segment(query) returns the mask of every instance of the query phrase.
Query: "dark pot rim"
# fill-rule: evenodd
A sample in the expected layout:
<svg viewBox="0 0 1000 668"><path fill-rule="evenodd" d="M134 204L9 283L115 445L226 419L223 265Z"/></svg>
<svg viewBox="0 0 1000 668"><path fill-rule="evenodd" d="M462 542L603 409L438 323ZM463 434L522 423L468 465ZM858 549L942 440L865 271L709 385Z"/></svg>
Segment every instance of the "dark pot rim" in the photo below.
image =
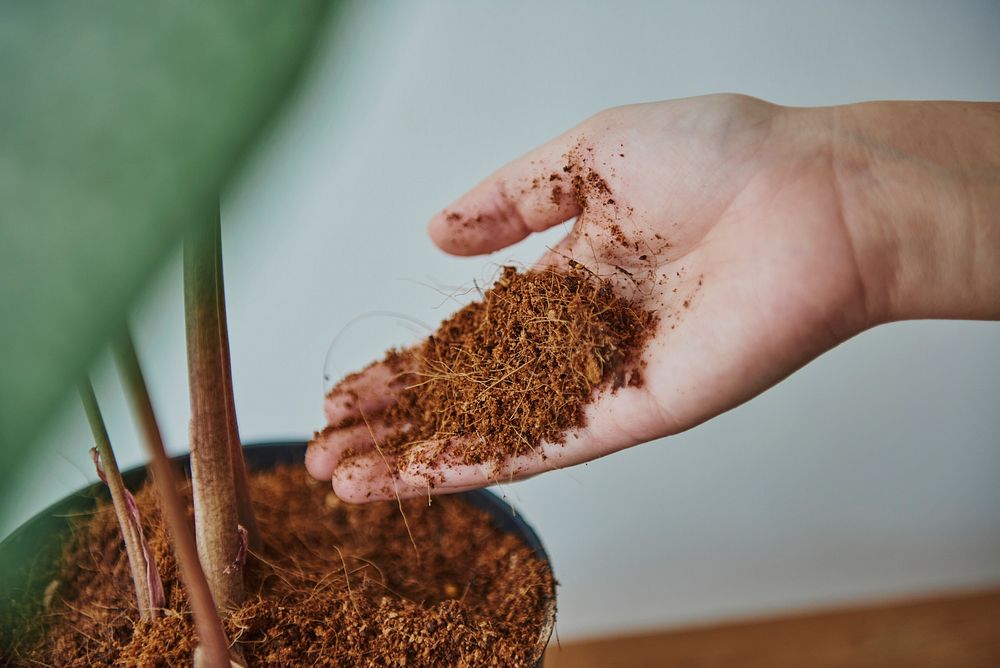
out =
<svg viewBox="0 0 1000 668"><path fill-rule="evenodd" d="M92 509L99 498L110 499L106 487L98 481L72 493L32 516L0 542L0 622L9 616L8 604L19 598L17 594L30 595L40 576L53 565L43 563L62 541L71 518ZM474 506L488 513L499 530L518 536L552 571L552 563L537 533L511 505L489 490L479 489L456 494ZM249 470L261 470L280 464L301 464L304 460L306 443L298 440L253 442L244 444L244 454ZM539 667L555 623L556 599L553 595L538 643L536 654ZM146 479L146 467L142 465L123 471L122 476L127 487L134 490ZM171 458L186 473L190 472L189 455L185 453Z"/></svg>

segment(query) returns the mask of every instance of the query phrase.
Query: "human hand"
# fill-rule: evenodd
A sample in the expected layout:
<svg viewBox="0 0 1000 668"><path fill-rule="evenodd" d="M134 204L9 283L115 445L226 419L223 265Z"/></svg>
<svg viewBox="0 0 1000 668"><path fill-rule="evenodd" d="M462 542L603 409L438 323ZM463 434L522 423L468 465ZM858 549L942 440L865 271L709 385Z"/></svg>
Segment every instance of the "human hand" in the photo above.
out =
<svg viewBox="0 0 1000 668"><path fill-rule="evenodd" d="M380 364L344 381L325 406L331 426L363 414L366 423L329 431L310 447L306 465L314 477L331 480L336 494L351 502L459 491L581 463L636 444L686 430L757 395L818 355L868 327L898 317L919 316L919 309L900 297L905 253L885 240L893 228L861 214L877 209L856 176L877 161L868 150L847 150L859 142L845 141L843 113L833 109L790 109L742 96L721 95L618 108L600 113L564 135L504 167L430 221L429 234L442 249L457 256L489 253L575 217L577 221L564 239L538 262L539 266L579 264L612 281L616 292L661 316L644 352L644 384L598 394L585 410L585 426L569 433L564 443L543 444L539 452L484 466L456 464L445 456L431 464L413 462L394 472L373 444L392 429L377 419L401 387L394 371ZM886 206L893 196L880 190L878 204ZM341 461L348 448L360 454Z"/></svg>

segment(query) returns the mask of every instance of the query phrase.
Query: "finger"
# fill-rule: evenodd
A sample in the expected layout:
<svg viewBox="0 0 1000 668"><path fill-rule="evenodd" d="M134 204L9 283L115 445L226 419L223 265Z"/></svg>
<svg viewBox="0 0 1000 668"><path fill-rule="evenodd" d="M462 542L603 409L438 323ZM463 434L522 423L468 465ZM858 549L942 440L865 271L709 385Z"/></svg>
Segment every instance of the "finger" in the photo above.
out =
<svg viewBox="0 0 1000 668"><path fill-rule="evenodd" d="M316 434L308 444L305 459L305 463L308 473L318 480L330 480L334 470L347 453L362 453L373 449L375 439L381 442L388 436L399 431L399 427L392 427L381 421L368 419L369 421L341 428L328 427Z"/></svg>
<svg viewBox="0 0 1000 668"><path fill-rule="evenodd" d="M404 354L397 354L384 361L375 363L359 372L349 375L337 384L326 396L324 406L328 424L337 425L346 420L359 418L363 415L371 416L380 413L392 403L406 384L405 377L408 370Z"/></svg>
<svg viewBox="0 0 1000 668"><path fill-rule="evenodd" d="M507 458L501 461L476 464L463 463L459 448L440 443L429 443L413 449L401 463L398 478L409 487L430 486L432 494L442 493L520 480L539 474L582 463L655 438L665 433L662 421L656 418L658 412L652 405L652 400L645 391L637 388L621 388L613 394L605 393L585 410L586 426L568 432L561 443L543 442L529 453Z"/></svg>
<svg viewBox="0 0 1000 668"><path fill-rule="evenodd" d="M503 167L431 219L427 229L433 241L443 250L451 254L464 256L488 253L506 247L523 239L533 232L539 232L579 215L580 207L573 193L572 176L569 172L567 157L572 148L575 136L567 133Z"/></svg>
<svg viewBox="0 0 1000 668"><path fill-rule="evenodd" d="M466 489L500 484L522 480L547 471L552 471L586 461L607 453L600 453L581 447L581 434L568 435L565 443L541 443L533 453L508 458L504 460L470 464L464 463L461 457L447 451L440 452L442 444L431 443L412 452L398 472L398 476L407 486L429 488L431 494L450 493L457 489Z"/></svg>
<svg viewBox="0 0 1000 668"><path fill-rule="evenodd" d="M391 500L402 500L430 496L431 492L425 482L419 481L415 484L410 484L400 479L389 461L376 451L348 457L342 460L333 473L332 478L333 491L341 500L351 503L362 503ZM455 493L472 489L482 485L472 485L465 487L457 486L449 489L448 493Z"/></svg>

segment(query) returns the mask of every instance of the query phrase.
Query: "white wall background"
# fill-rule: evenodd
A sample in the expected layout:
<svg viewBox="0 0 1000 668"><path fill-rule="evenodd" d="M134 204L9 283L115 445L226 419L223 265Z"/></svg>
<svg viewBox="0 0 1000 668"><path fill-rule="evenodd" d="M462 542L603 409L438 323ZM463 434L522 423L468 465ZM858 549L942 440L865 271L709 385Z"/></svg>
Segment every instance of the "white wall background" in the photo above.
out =
<svg viewBox="0 0 1000 668"><path fill-rule="evenodd" d="M225 206L228 297L239 417L247 440L306 435L320 425L324 357L334 336L354 317L373 311L399 312L434 324L456 307L431 286L467 285L507 258L528 263L561 233L558 229L489 259L453 259L439 253L424 235L425 219L499 165L607 106L722 91L743 92L786 104L819 105L882 98L997 98L1000 94L1000 5L994 2L626 2L470 3L360 3L335 27L297 104L228 198ZM763 396L689 433L505 489L540 532L553 558L561 585L559 631L562 638L851 601L1000 583L1000 323L916 322L881 327L840 346ZM162 273L136 314L136 329L168 442L181 451L186 437L187 404L179 262L175 259ZM80 408L70 402L48 430L35 470L27 473L0 536L49 502L93 479L86 453L91 441ZM345 372L408 335L390 319L368 318L341 339L332 356ZM144 459L107 360L97 369L97 382L121 461L128 466Z"/></svg>

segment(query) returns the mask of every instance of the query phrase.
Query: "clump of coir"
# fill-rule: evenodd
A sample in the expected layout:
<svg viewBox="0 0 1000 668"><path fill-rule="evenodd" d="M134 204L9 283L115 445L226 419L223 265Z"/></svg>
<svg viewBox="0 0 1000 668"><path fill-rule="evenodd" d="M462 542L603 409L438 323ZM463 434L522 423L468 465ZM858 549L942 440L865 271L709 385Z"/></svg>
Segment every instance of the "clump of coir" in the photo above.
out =
<svg viewBox="0 0 1000 668"><path fill-rule="evenodd" d="M429 507L426 501L357 505L341 504L327 487L309 479L299 466L253 474L254 503L264 543L262 553L250 556L245 573L247 600L226 619L227 632L251 666L327 665L434 666L530 665L539 648L555 590L550 568L516 537L496 529L488 515L458 498L443 499ZM105 504L77 527L66 547L58 577L46 592L47 606L14 635L18 644L0 650L2 665L119 666L190 666L195 639L189 607L151 487L136 494L147 534L164 581L168 607L153 622L139 622L129 570L113 508Z"/></svg>
<svg viewBox="0 0 1000 668"><path fill-rule="evenodd" d="M563 443L567 431L585 424L584 409L600 387L615 391L624 386L642 385L641 351L656 322L655 314L615 294L610 283L574 261L568 271L552 268L523 272L505 266L497 282L477 301L466 306L444 321L433 334L415 348L390 352L382 363L397 371L404 388L380 418L397 430L377 445L390 466L403 466L406 458L434 460L444 452L451 461L467 464L501 462L510 457L538 452L541 443ZM334 429L377 417L362 416L330 427ZM341 384L332 393L348 391Z"/></svg>

